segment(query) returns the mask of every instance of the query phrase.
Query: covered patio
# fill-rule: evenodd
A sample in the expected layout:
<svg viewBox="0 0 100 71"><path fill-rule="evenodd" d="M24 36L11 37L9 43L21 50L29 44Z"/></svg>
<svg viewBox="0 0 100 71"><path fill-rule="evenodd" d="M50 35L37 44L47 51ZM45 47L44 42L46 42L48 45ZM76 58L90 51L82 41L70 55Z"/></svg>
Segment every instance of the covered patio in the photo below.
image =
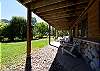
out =
<svg viewBox="0 0 100 71"><path fill-rule="evenodd" d="M25 71L31 71L31 43L32 33L31 20L32 16L31 14L32 12L39 16L40 17L47 22L48 22L49 26L49 33L50 31L50 26L54 27L57 30L67 30L69 32L69 36L73 38L72 42L72 46L76 46L78 47L78 51L82 56L82 57L85 61L87 65L89 65L91 69L94 71L99 71L100 69L100 36L100 0L16 0L19 2L24 6L27 8L27 52L26 67ZM60 47L63 48L66 55L67 57L66 50L67 50L66 47L62 46ZM68 70L68 69L65 65L64 67L69 71L76 71L74 70ZM50 43L50 32L49 34L49 45ZM92 71L90 70L88 70L89 68L86 70L88 71ZM62 49L59 48L60 52ZM50 71L54 71L56 70L52 70ZM68 43L63 42L66 44ZM69 47L68 44L67 46ZM72 51L71 53L73 54ZM66 59L66 61L65 64L67 61ZM84 66L83 68L85 69ZM77 69L75 70L77 71ZM65 69L64 71L66 71ZM81 71L80 69L79 71Z"/></svg>

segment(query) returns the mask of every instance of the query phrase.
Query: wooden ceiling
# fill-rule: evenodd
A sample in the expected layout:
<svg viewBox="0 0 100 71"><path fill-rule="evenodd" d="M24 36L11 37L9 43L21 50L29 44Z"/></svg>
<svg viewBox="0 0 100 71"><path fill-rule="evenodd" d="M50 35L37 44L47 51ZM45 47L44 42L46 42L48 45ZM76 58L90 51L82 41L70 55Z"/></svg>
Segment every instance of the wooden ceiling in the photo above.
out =
<svg viewBox="0 0 100 71"><path fill-rule="evenodd" d="M75 22L75 21L86 7L87 7L88 3L89 0L18 0L20 3L27 7L30 7L33 13L34 13L43 19L49 24L57 29L64 30L66 30L70 28L68 27L72 27Z"/></svg>

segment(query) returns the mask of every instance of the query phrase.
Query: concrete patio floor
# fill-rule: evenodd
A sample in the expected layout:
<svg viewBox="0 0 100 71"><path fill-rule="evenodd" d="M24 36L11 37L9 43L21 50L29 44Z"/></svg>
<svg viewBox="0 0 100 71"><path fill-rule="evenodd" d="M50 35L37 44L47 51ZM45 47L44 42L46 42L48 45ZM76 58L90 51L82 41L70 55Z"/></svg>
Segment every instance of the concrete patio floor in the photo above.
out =
<svg viewBox="0 0 100 71"><path fill-rule="evenodd" d="M70 55L66 53L62 54L61 49L61 47L59 47L55 58L49 71L92 71L90 67L90 66L87 65L83 58L75 58Z"/></svg>

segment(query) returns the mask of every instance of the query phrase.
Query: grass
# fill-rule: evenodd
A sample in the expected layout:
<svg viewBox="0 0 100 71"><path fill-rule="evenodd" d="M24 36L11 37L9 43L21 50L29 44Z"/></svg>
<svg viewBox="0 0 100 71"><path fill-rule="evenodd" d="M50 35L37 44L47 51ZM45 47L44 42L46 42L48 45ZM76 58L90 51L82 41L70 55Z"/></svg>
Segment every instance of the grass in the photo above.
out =
<svg viewBox="0 0 100 71"><path fill-rule="evenodd" d="M1 62L1 42L0 44L0 64Z"/></svg>
<svg viewBox="0 0 100 71"><path fill-rule="evenodd" d="M40 48L45 46L48 45L48 39L39 39L41 40L32 41L32 46L33 50L35 48Z"/></svg>
<svg viewBox="0 0 100 71"><path fill-rule="evenodd" d="M1 48L0 46L1 52L0 51L1 59L1 63L0 64L5 65L9 65L16 64L21 61L20 60L20 59L25 53L26 55L26 44L27 46L26 42L27 43L25 40L24 42L20 42L8 43L1 43ZM32 47L33 51L34 49L38 49L43 47L47 45L48 45L48 39L46 38L47 39L33 40L32 43Z"/></svg>

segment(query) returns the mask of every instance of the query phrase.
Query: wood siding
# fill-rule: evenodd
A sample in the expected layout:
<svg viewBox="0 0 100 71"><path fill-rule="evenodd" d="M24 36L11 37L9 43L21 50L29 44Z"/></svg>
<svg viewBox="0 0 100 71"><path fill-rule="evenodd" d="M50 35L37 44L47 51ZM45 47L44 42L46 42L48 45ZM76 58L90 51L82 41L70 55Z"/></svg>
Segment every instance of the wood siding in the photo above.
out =
<svg viewBox="0 0 100 71"><path fill-rule="evenodd" d="M100 39L100 30L98 18L100 17L98 17L99 15L98 16L99 8L99 0L95 0L97 1L88 9L88 37L91 38L96 39Z"/></svg>

